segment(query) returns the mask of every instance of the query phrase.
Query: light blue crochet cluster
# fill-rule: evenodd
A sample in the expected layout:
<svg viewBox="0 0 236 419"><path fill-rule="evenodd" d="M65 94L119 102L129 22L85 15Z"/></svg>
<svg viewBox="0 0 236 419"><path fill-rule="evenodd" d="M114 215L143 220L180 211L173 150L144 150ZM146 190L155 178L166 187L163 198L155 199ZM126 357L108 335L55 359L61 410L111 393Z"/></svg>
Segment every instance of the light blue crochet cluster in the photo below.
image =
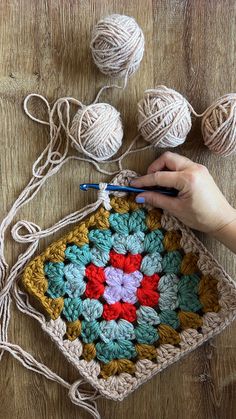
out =
<svg viewBox="0 0 236 419"><path fill-rule="evenodd" d="M135 343L154 345L159 339L157 326L161 323L166 324L175 329L180 327L178 315L178 310L196 312L201 309L198 293L199 277L197 273L192 275L181 275L180 272L183 256L180 251L165 251L163 243L165 231L161 229L150 231L146 224L146 212L143 208L129 213L121 214L112 211L109 218L110 228L102 230L93 228L88 232L89 244L78 246L74 244L68 244L66 249L64 262L46 262L44 268L48 283L47 295L52 298L64 297L63 317L70 323L80 319L82 326L80 338L84 343L95 343L97 359L106 363L114 359L132 359L137 356ZM87 280L86 275L86 267L91 264L104 270L110 263L110 254L111 250L120 255L142 255L140 270L143 278L157 273L160 277L156 291L159 295L158 307L153 307L141 304L137 301L135 305L136 315L136 321L132 323L122 318L115 320L104 320L103 316L104 304L104 298L95 299L86 297Z"/></svg>

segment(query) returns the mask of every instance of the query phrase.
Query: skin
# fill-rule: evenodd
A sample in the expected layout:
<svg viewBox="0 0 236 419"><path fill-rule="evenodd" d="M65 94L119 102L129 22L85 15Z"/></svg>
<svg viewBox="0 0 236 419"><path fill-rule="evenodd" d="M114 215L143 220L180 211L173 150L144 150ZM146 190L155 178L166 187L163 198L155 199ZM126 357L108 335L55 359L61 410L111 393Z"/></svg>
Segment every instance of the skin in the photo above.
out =
<svg viewBox="0 0 236 419"><path fill-rule="evenodd" d="M236 210L228 202L214 181L207 168L204 166L194 162L187 158L171 152L165 152L148 167L147 174L133 180L130 184L135 187L144 187L157 186L172 187L178 189L179 193L177 197L171 197L165 196L156 192L147 192L137 195L136 201L140 203L147 203L165 210L176 217L186 225L194 229L210 234L223 243L236 254Z"/></svg>

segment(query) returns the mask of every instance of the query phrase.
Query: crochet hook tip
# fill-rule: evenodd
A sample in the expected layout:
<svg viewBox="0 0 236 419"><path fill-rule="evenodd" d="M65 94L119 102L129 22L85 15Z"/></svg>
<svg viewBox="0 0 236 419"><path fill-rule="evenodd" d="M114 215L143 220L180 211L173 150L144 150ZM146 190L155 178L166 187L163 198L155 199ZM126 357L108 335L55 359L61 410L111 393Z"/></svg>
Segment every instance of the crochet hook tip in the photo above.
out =
<svg viewBox="0 0 236 419"><path fill-rule="evenodd" d="M85 191L89 190L88 189L88 185L86 184L80 184L80 190Z"/></svg>

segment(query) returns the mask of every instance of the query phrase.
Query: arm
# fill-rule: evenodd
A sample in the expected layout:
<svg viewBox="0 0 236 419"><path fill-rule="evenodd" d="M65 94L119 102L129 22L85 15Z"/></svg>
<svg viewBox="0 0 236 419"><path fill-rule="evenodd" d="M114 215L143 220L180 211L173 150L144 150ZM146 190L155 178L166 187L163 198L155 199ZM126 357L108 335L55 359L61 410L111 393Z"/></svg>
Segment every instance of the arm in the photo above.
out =
<svg viewBox="0 0 236 419"><path fill-rule="evenodd" d="M155 186L174 187L180 191L177 197L168 197L155 192L147 192L140 194L136 197L137 202L142 203L146 202L152 205L166 210L176 217L186 225L194 229L210 234L220 241L236 254L236 211L228 202L215 183L212 177L205 166L193 162L187 158L167 151L151 164L146 175L136 179L131 182L133 187Z"/></svg>

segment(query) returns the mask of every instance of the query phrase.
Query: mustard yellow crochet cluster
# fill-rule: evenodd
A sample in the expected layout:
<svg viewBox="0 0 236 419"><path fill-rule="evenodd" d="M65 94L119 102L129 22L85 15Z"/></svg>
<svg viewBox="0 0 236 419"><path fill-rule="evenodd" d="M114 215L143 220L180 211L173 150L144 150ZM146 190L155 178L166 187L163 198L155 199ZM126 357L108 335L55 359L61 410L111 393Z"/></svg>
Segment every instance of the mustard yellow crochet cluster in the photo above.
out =
<svg viewBox="0 0 236 419"><path fill-rule="evenodd" d="M149 210L135 203L133 196L125 198L114 197L110 200L112 209L108 211L101 207L91 216L82 222L64 237L49 246L44 252L29 263L24 272L22 282L25 290L35 297L52 320L61 317L66 324L66 332L64 339L71 341L79 339L84 347L80 358L88 362L94 360L100 364L100 377L106 379L111 376L125 372L134 375L136 362L142 358L157 362L158 347L163 344L178 346L181 341L181 331L191 328L201 333L204 313L220 311L216 279L210 275L203 275L198 266L198 253L184 252L181 244L182 236L180 230L166 230L161 226L162 211L157 209Z"/></svg>

